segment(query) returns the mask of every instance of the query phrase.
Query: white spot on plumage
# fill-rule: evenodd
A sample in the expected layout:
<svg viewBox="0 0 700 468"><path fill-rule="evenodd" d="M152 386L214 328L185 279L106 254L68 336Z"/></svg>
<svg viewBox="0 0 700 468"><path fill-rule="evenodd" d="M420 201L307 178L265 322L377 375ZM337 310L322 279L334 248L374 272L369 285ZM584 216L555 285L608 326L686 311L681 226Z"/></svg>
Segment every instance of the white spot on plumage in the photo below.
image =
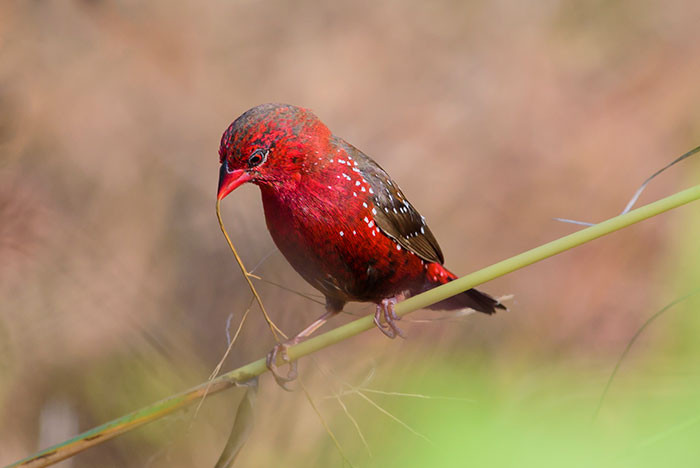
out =
<svg viewBox="0 0 700 468"><path fill-rule="evenodd" d="M362 185L361 184L361 182L360 181L356 181L355 185L358 186Z"/></svg>
<svg viewBox="0 0 700 468"><path fill-rule="evenodd" d="M342 231L339 232L339 233L341 237L344 236L344 232Z"/></svg>
<svg viewBox="0 0 700 468"><path fill-rule="evenodd" d="M368 206L366 202L363 202L363 207L367 208Z"/></svg>
<svg viewBox="0 0 700 468"><path fill-rule="evenodd" d="M357 193L355 192L353 192L353 196L356 197L357 197Z"/></svg>
<svg viewBox="0 0 700 468"><path fill-rule="evenodd" d="M397 244L396 248L399 252L401 250L401 246Z"/></svg>
<svg viewBox="0 0 700 468"><path fill-rule="evenodd" d="M377 212L375 208L373 206L372 211L372 212L375 216L377 213ZM366 208L366 205L365 206Z"/></svg>
<svg viewBox="0 0 700 468"><path fill-rule="evenodd" d="M369 193L374 194L374 192L370 186L369 191Z"/></svg>
<svg viewBox="0 0 700 468"><path fill-rule="evenodd" d="M364 186L362 186L361 189L362 192L366 192L366 190Z"/></svg>
<svg viewBox="0 0 700 468"><path fill-rule="evenodd" d="M353 230L353 235L356 235L356 230Z"/></svg>
<svg viewBox="0 0 700 468"><path fill-rule="evenodd" d="M368 224L368 227L371 228L374 226L374 221L370 221Z"/></svg>
<svg viewBox="0 0 700 468"><path fill-rule="evenodd" d="M367 223L369 223L369 221L368 217L365 216L364 218L364 222Z"/></svg>
<svg viewBox="0 0 700 468"><path fill-rule="evenodd" d="M336 161L340 164L345 164L345 160L341 159L339 159Z"/></svg>

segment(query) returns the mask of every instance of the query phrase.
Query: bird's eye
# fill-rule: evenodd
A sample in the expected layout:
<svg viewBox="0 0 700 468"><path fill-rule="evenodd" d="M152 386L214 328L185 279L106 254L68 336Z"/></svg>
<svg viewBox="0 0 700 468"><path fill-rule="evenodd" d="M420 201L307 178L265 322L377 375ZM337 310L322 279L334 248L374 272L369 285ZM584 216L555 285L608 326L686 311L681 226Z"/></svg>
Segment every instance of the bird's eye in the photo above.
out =
<svg viewBox="0 0 700 468"><path fill-rule="evenodd" d="M266 160L270 150L257 149L250 155L248 159L248 163L249 167L253 167L257 166L261 164Z"/></svg>

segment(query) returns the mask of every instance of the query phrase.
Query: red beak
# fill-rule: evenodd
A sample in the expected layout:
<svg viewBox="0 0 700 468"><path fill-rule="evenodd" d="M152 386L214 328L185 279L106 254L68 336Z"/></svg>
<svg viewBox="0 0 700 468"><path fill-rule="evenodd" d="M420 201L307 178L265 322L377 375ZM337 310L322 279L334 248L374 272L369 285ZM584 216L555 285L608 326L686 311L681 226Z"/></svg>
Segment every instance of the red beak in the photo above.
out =
<svg viewBox="0 0 700 468"><path fill-rule="evenodd" d="M231 192L244 183L250 181L251 177L245 170L241 169L229 171L226 162L221 165L219 177L217 199L221 200Z"/></svg>

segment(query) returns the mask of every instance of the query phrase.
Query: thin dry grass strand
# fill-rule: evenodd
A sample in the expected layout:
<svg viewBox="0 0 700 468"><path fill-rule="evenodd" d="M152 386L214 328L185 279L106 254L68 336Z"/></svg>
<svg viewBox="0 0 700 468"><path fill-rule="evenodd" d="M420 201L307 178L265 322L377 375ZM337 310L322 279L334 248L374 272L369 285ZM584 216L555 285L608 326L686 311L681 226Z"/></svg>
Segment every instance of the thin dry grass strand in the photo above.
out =
<svg viewBox="0 0 700 468"><path fill-rule="evenodd" d="M352 393L359 391L389 396L412 398L431 400L436 400L455 401L475 403L476 400L468 398L444 396L436 396L421 394L398 392L391 392L367 388L355 388L350 391L343 393L346 394Z"/></svg>
<svg viewBox="0 0 700 468"><path fill-rule="evenodd" d="M230 353L233 346L237 340L239 336L243 326L252 307L253 299L252 299L243 315L235 333L232 339L230 336L229 326L230 324L230 316L227 320L227 326L226 330L227 340L227 348L223 356L211 374L208 380L212 380L217 377L220 371L223 364Z"/></svg>
<svg viewBox="0 0 700 468"><path fill-rule="evenodd" d="M382 407L366 395L360 390L356 390L352 393L354 393L361 397L381 412L405 428L405 429L429 443L430 445L435 446L435 443L427 437L414 429L409 425L397 417L392 414L387 410Z"/></svg>
<svg viewBox="0 0 700 468"><path fill-rule="evenodd" d="M338 440L334 434L321 414L319 410L313 400L308 390L304 384L300 375L298 379L301 388L314 412L315 412L319 420L330 437L333 441L338 451L342 458L346 463L352 467L355 467L352 463L348 458L344 452Z"/></svg>
<svg viewBox="0 0 700 468"><path fill-rule="evenodd" d="M687 419L665 430L651 436L636 445L635 449L642 449L678 433L679 432L689 428L700 422L700 414Z"/></svg>
<svg viewBox="0 0 700 468"><path fill-rule="evenodd" d="M266 261L274 254L279 250L275 247L274 247L265 255L258 262L249 272L251 275Z"/></svg>
<svg viewBox="0 0 700 468"><path fill-rule="evenodd" d="M654 173L645 180L632 197L620 214L622 215L629 212L638 200L642 193L650 182L659 175L676 164L700 152L700 146L699 146L685 153ZM592 226L596 223L592 223L556 217L552 220L578 225L588 226Z"/></svg>
<svg viewBox="0 0 700 468"><path fill-rule="evenodd" d="M699 146L685 153L673 161L657 171L644 181L644 182L635 193L626 206L620 214L625 214L630 211L648 184L656 177L671 167L685 159L694 155L700 152L700 146Z"/></svg>
<svg viewBox="0 0 700 468"><path fill-rule="evenodd" d="M250 273L249 276L254 279L258 280L276 287L299 296L308 300L315 303L325 306L325 302L319 300L312 295L301 292L288 287L278 283L268 280L258 275ZM324 297L319 295L316 297Z"/></svg>
<svg viewBox="0 0 700 468"><path fill-rule="evenodd" d="M206 398L213 381L218 375L233 346L237 340L253 304L254 297L250 302L240 321L233 338L230 338L229 327L231 315L227 320L226 332L228 344L226 351L217 365L209 377L207 382L207 386L193 414L192 421L197 417L198 413Z"/></svg>
<svg viewBox="0 0 700 468"><path fill-rule="evenodd" d="M233 312L231 312L227 318L225 328L226 335L227 341L227 347L231 344L232 340L230 334L230 330L231 322L234 316Z"/></svg>
<svg viewBox="0 0 700 468"><path fill-rule="evenodd" d="M351 414L342 399L341 395L343 387L349 385L344 382L334 373L330 371L320 364L316 358L312 356L311 359L324 377L333 384L338 386L338 391L333 393L333 395L329 397L322 397L322 399L334 398L342 408L344 412L355 428L370 457L372 457L372 452L357 421ZM372 369L369 375L371 377L374 373L374 369ZM362 382L366 382L366 378L365 380Z"/></svg>
<svg viewBox="0 0 700 468"><path fill-rule="evenodd" d="M461 397L439 396L434 396L422 394L386 391L365 387L373 380L375 373L375 368L373 367L360 385L353 385L343 380L332 371L320 365L316 359L312 357L313 362L316 364L320 371L340 383L347 390L341 390L339 393L323 397L325 399L340 397L357 393L359 391L369 393L380 394L386 396L391 396L423 399L432 400L457 401L475 403L477 400Z"/></svg>
<svg viewBox="0 0 700 468"><path fill-rule="evenodd" d="M367 374L361 383L361 387L365 387L368 384L373 381L376 375L376 362L373 358L372 361L372 366Z"/></svg>
<svg viewBox="0 0 700 468"><path fill-rule="evenodd" d="M558 217L553 217L552 220L561 222L571 224L589 227L595 225L595 223L586 222L564 218Z"/></svg>
<svg viewBox="0 0 700 468"><path fill-rule="evenodd" d="M413 319L401 320L410 323L429 323L444 322L465 323L467 317L473 315L474 311L467 309L462 310L454 311L447 312L444 316L440 317L434 317L419 319Z"/></svg>
<svg viewBox="0 0 700 468"><path fill-rule="evenodd" d="M216 205L216 213L220 228L238 264L249 287L255 298L274 337L277 342L281 342L280 336L286 339L288 339L287 335L273 322L265 308L261 298L251 280L251 276L245 267L225 228L221 214L220 207L220 200L217 200Z"/></svg>
<svg viewBox="0 0 700 468"><path fill-rule="evenodd" d="M334 396L336 400L343 410L345 414L351 422L355 428L357 433L363 444L368 453L369 457L372 457L372 453L370 448L358 423L349 411L342 399L339 393Z"/></svg>
<svg viewBox="0 0 700 468"><path fill-rule="evenodd" d="M461 397L439 396L411 393L386 391L364 387L365 386L353 386L344 382L343 385L348 388L336 394L325 396L324 399L328 399L355 394L359 391L369 393L378 394L386 396L390 396L431 400L456 401L473 403L477 400Z"/></svg>
<svg viewBox="0 0 700 468"><path fill-rule="evenodd" d="M352 393L345 390L346 389L353 389L362 388L374 378L376 368L372 367L359 386L353 385L342 379L334 372L330 369L320 364L314 356L311 356L310 359L327 379L329 381L337 386L338 390L329 395L320 398L325 399L329 399L334 398L339 395L342 396Z"/></svg>
<svg viewBox="0 0 700 468"><path fill-rule="evenodd" d="M350 390L337 394L338 399L340 396L354 394L359 395L382 413L389 417L401 425L415 435L422 438L432 445L435 445L430 439L412 428L406 423L389 412L363 393L363 390L346 382L341 379L332 371L325 368L316 362L320 370L325 374L332 377L344 386L349 388ZM370 373L363 381L362 386L370 382L374 375L374 368ZM380 391L375 391L375 393L384 393ZM333 396L335 399L336 395Z"/></svg>
<svg viewBox="0 0 700 468"><path fill-rule="evenodd" d="M681 297L676 299L669 303L650 317L640 326L627 344L624 350L617 361L615 366L611 374L608 379L603 391L599 399L597 406L593 415L592 420L595 421L600 412L605 399L608 393L612 383L618 372L622 362L626 357L632 346L644 330L654 321L674 306L700 293L700 287Z"/></svg>

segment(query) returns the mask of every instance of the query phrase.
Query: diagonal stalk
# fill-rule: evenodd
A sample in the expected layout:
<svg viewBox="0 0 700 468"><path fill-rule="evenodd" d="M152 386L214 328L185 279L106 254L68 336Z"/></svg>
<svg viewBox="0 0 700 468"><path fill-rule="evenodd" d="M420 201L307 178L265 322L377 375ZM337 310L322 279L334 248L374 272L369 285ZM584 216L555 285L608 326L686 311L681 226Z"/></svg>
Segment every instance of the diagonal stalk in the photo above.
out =
<svg viewBox="0 0 700 468"><path fill-rule="evenodd" d="M696 200L700 199L700 184L655 202L550 242L418 295L397 304L395 311L399 317L453 296L483 283L631 225ZM204 394L209 384L209 395L243 383L267 371L263 358L222 375L210 382L201 384L187 391L170 397L87 431L67 441L36 453L7 467L41 467L50 465L130 430L163 417L194 402ZM289 348L288 353L290 359L295 360L349 338L374 327L372 314L348 323Z"/></svg>
<svg viewBox="0 0 700 468"><path fill-rule="evenodd" d="M250 278L252 276L245 267L226 230L221 215L220 204L221 200L217 198L216 207L216 213L218 222L221 230L241 270L244 277L262 312L265 320L269 327L277 343L281 341L280 336L286 339L288 338L281 329L279 329L270 317L265 308L261 298Z"/></svg>

